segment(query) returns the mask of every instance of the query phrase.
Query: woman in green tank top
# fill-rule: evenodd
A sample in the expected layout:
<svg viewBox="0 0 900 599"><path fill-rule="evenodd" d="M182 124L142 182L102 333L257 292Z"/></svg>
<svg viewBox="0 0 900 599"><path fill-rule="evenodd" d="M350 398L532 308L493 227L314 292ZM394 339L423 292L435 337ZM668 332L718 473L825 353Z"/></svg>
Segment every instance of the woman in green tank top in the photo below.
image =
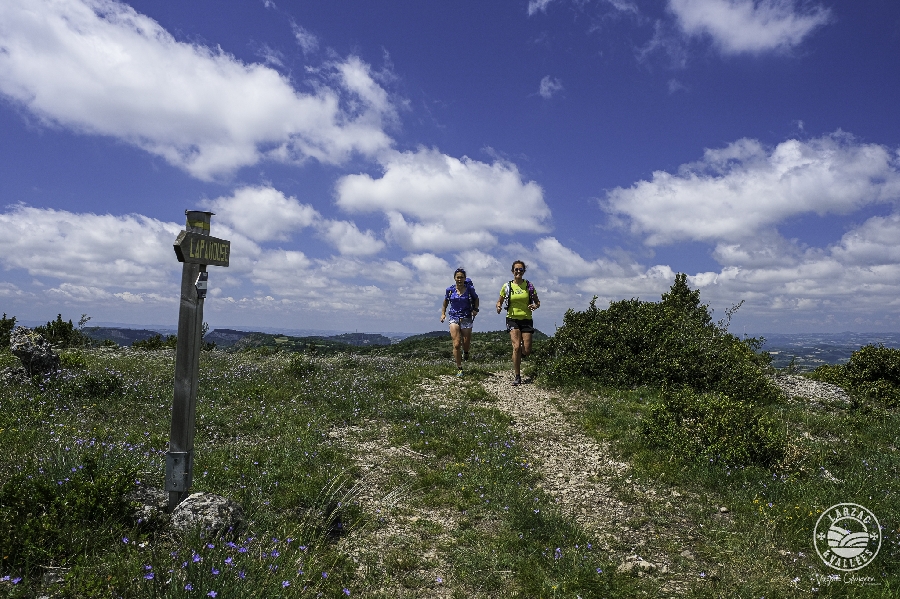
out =
<svg viewBox="0 0 900 599"><path fill-rule="evenodd" d="M524 262L518 260L513 263L512 268L513 279L502 287L496 308L499 315L505 300L507 309L506 325L510 335L512 347L512 354L515 376L513 383L514 387L522 383L520 371L521 359L531 353L532 335L534 331L532 314L534 310L540 307L540 301L536 291L531 283L524 279L524 274L527 268Z"/></svg>

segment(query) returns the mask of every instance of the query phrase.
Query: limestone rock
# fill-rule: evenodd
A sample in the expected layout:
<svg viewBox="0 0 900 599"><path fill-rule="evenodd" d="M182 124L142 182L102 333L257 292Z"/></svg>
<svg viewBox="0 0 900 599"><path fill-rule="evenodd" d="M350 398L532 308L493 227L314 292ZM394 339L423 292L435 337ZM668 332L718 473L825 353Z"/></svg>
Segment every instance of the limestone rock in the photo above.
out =
<svg viewBox="0 0 900 599"><path fill-rule="evenodd" d="M825 402L847 407L851 405L852 401L845 391L836 385L820 381L815 381L799 375L785 374L779 374L771 379L781 391L790 398L796 400L804 400L814 405L820 405Z"/></svg>
<svg viewBox="0 0 900 599"><path fill-rule="evenodd" d="M25 384L30 381L27 370L22 366L18 366L16 367L10 367L0 370L0 384L6 385Z"/></svg>
<svg viewBox="0 0 900 599"><path fill-rule="evenodd" d="M183 533L200 526L208 534L217 535L223 535L242 530L245 524L243 509L238 503L224 497L213 494L199 492L192 494L179 504L172 512L172 528Z"/></svg>
<svg viewBox="0 0 900 599"><path fill-rule="evenodd" d="M10 335L10 351L19 358L28 375L47 374L57 371L60 366L60 357L52 351L52 345L39 334L28 328L21 326L17 326Z"/></svg>
<svg viewBox="0 0 900 599"><path fill-rule="evenodd" d="M619 574L632 574L643 575L658 570L656 565L637 556L630 556L621 564L617 567L616 572Z"/></svg>
<svg viewBox="0 0 900 599"><path fill-rule="evenodd" d="M162 489L144 486L138 486L131 492L126 497L133 507L133 519L138 526L154 528L164 524L170 519L167 513L168 493Z"/></svg>

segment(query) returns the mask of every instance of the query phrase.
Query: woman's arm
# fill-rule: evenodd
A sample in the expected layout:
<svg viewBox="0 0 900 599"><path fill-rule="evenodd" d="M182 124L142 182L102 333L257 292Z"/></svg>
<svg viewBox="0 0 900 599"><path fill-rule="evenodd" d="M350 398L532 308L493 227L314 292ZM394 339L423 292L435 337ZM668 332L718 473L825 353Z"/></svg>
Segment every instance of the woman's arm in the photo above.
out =
<svg viewBox="0 0 900 599"><path fill-rule="evenodd" d="M445 298L442 305L441 315L440 322L444 322L446 315L446 310L450 301L446 298Z"/></svg>
<svg viewBox="0 0 900 599"><path fill-rule="evenodd" d="M540 307L540 302L536 289L535 290L532 285L532 287L533 301L531 305L529 307L532 311Z"/></svg>

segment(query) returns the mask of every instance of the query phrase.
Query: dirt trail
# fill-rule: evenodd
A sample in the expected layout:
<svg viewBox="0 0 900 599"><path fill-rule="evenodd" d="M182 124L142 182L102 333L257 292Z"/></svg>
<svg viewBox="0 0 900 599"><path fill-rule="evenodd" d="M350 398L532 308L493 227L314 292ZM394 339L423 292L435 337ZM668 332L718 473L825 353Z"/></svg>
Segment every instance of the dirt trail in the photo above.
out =
<svg viewBox="0 0 900 599"><path fill-rule="evenodd" d="M528 458L543 477L539 486L554 499L562 511L583 525L622 573L653 577L664 595L678 595L698 576L700 568L691 551L693 525L682 508L699 499L669 490L655 489L631 480L631 466L613 458L607 447L584 435L559 407L565 399L552 392L527 383L513 388L511 372L493 374L481 384L492 397L481 406L501 410L513 418L512 426ZM373 423L332 431L332 437L352 451L366 476L356 501L368 512L382 515L379 524L342 539L341 543L358 565L358 572L375 583L367 592L392 597L449 597L462 581L447 580L450 568L443 555L452 547L451 533L458 527L461 515L454 509L428 509L416 504L415 497L386 487L397 467L411 459L426 461L430 458L405 447L390 446L379 423ZM450 404L466 401L462 394L446 394L448 386L478 384L444 375L436 381L424 381L414 401ZM416 569L397 576L397 570L403 570L402 553L411 550L427 558ZM410 485L414 486L414 474L410 470ZM465 589L472 596L478 596L474 589Z"/></svg>
<svg viewBox="0 0 900 599"><path fill-rule="evenodd" d="M357 464L364 474L353 493L353 500L369 514L376 514L376 521L340 539L340 547L355 563L364 587L358 590L366 597L414 598L423 597L441 599L453 596L453 586L448 575L450 568L444 557L452 546L451 532L458 527L459 511L448 508L435 509L417 505L411 489L416 485L415 473L408 468L409 460L428 461L429 457L404 446L393 446L387 440L388 435L383 423L371 421L358 426L332 430L330 436L351 451ZM397 485L398 474L407 474L407 482Z"/></svg>
<svg viewBox="0 0 900 599"><path fill-rule="evenodd" d="M520 437L525 451L537 463L539 472L543 474L542 486L546 492L555 498L560 508L596 536L613 561L620 564L619 571L659 577L662 589L674 592L682 589L688 579L695 577L697 568L690 547L692 526L681 507L689 497L676 491L656 489L632 481L630 464L613 459L608 448L583 434L558 406L563 399L558 395L529 383L511 386L512 373L496 373L483 383L484 388L498 398L491 405L509 414L514 420L513 428Z"/></svg>

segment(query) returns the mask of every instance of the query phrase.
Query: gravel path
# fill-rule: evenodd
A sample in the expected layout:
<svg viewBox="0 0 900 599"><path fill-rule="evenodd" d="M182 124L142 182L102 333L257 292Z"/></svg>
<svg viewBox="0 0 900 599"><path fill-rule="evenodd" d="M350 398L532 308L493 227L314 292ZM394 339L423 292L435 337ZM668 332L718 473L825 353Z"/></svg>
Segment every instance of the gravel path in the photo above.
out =
<svg viewBox="0 0 900 599"><path fill-rule="evenodd" d="M577 401L528 383L513 387L511 372L497 372L480 383L492 397L481 405L507 413L513 421L511 426L541 479L539 487L555 500L561 511L574 519L592 535L621 573L649 577L657 582L660 596L679 596L700 579L700 571L715 572L720 564L706 563L693 547L699 538L689 512L698 506L722 526L731 517L726 508L687 492L633 480L630 464L615 459L607 446L585 435L566 413L566 402ZM403 489L388 490L384 484L404 461L430 459L406 447L389 446L378 422L332 432L333 438L353 448L359 465L367 475L356 499L368 511L384 516L379 525L340 541L358 565L361 576L375 578L375 585L367 590L377 596L406 597L450 597L463 581L453 581L445 555L452 546L451 534L459 525L460 514L454 509L424 509ZM850 404L848 396L838 387L793 375L781 375L772 379L790 399L821 406ZM435 381L424 381L413 402L455 403L466 400L460 395L446 393L447 387L474 383L443 375ZM404 551L414 551L426 558L417 571L407 573L404 584L383 574ZM481 595L474 589L466 589L471 596ZM415 475L409 471L411 487Z"/></svg>
<svg viewBox="0 0 900 599"><path fill-rule="evenodd" d="M830 383L815 381L799 375L782 374L772 377L772 380L787 397L792 400L803 400L814 406L819 406L832 404L844 407L851 405L851 399L843 389Z"/></svg>
<svg viewBox="0 0 900 599"><path fill-rule="evenodd" d="M699 571L691 550L693 526L682 507L687 500L696 502L697 498L669 489L657 489L634 482L630 476L631 466L612 457L607 447L586 436L569 420L558 406L565 400L557 394L528 383L512 387L512 373L500 372L484 382L483 387L498 398L491 405L509 414L514 420L512 427L520 437L524 449L534 460L543 477L542 486L556 501L564 513L572 517L594 535L618 567L619 572L660 577L661 591L676 594L685 589L687 579L696 577Z"/></svg>
<svg viewBox="0 0 900 599"><path fill-rule="evenodd" d="M415 473L406 466L410 459L421 462L430 458L405 446L392 446L387 441L387 431L380 422L366 422L363 426L335 429L330 434L331 438L343 444L352 451L356 462L364 473L352 500L370 514L377 514L379 520L340 539L339 544L355 563L365 586L361 591L365 597L415 598L424 597L441 599L453 597L451 569L445 558L452 547L451 532L459 526L459 511L448 507L437 509L417 505L411 489L416 483ZM396 479L404 473L407 481L397 486ZM423 386L423 397L429 395L429 386Z"/></svg>
<svg viewBox="0 0 900 599"><path fill-rule="evenodd" d="M660 596L680 596L706 574L715 581L720 564L706 562L694 546L700 539L690 513L710 524L727 527L728 508L715 504L715 499L647 482L634 482L630 464L615 459L608 446L585 435L567 411L571 402L582 401L529 384L511 386L512 372L496 372L480 383L489 396L480 406L509 414L512 428L540 480L537 486L554 499L560 510L585 528L621 574L645 576L656 584ZM377 520L337 540L356 565L363 582L362 596L393 598L410 597L448 598L457 596L488 597L454 577L448 558L454 547L453 533L461 527L462 514L452 507L425 507L415 500L416 475L409 460L425 465L434 458L406 447L390 445L385 422L366 421L354 426L332 429L329 438L347 448L364 474L361 480L341 500L359 504L367 514L375 514ZM789 399L820 407L848 407L852 401L841 388L797 375L778 375L772 380ZM447 393L448 389L480 384L475 381L447 375L421 382L412 404L458 404L469 401L464 393ZM825 470L825 477L840 484Z"/></svg>

